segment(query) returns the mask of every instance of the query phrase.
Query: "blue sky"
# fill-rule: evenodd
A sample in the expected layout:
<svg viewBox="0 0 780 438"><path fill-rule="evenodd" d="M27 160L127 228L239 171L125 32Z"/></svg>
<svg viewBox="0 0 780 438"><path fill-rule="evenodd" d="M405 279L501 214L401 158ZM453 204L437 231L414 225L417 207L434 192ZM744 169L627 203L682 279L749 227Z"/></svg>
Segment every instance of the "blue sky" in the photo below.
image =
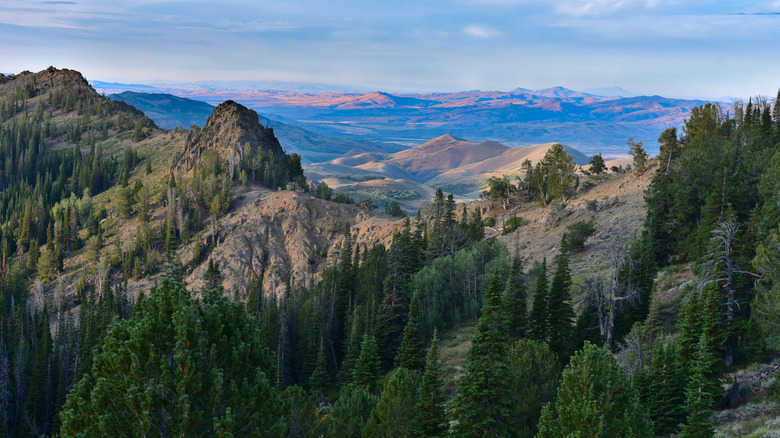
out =
<svg viewBox="0 0 780 438"><path fill-rule="evenodd" d="M88 79L136 83L183 82L210 80L286 81L324 83L370 90L403 91L507 90L518 87L537 89L559 85L578 90L619 85L635 93L685 97L776 95L780 79L780 0L748 1L664 0L475 0L197 1L119 0L28 1L0 0L0 71L14 73L24 70L38 71L52 65L81 71Z"/></svg>

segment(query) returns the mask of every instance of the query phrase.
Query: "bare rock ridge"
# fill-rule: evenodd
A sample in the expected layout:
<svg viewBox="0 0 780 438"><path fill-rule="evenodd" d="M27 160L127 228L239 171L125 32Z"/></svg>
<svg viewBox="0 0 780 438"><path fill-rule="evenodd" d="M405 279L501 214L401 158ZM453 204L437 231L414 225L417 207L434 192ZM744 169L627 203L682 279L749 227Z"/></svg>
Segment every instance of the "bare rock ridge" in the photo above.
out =
<svg viewBox="0 0 780 438"><path fill-rule="evenodd" d="M258 113L232 100L228 100L217 106L202 129L196 127L192 129L187 138L181 155L174 158L171 170L185 173L190 171L196 163L200 161L204 152L209 149L214 149L225 160L240 159L258 148L269 150L277 154L285 154L272 129L260 125Z"/></svg>
<svg viewBox="0 0 780 438"><path fill-rule="evenodd" d="M27 85L33 88L37 92L44 92L51 88L60 87L66 87L78 90L90 90L97 94L92 88L80 72L74 70L64 69L57 69L53 67L35 73L28 71L24 71L16 75L4 75L0 74L0 84L13 81L15 86L23 86Z"/></svg>

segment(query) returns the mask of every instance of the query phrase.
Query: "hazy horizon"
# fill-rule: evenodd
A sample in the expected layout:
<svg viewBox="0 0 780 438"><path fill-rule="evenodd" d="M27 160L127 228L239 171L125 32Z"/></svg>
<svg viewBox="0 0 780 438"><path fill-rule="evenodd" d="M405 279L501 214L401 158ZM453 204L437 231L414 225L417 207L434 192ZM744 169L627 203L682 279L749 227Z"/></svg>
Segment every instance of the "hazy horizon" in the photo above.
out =
<svg viewBox="0 0 780 438"><path fill-rule="evenodd" d="M283 82L327 85L358 91L376 90L408 93L480 90L543 89L559 85L576 91L618 86L638 95L716 99L726 96L775 95L780 84L775 74L780 68L774 42L780 38L780 0L731 2L710 0L557 0L546 2L523 0L433 0L426 2L401 1L384 3L344 0L325 4L309 1L244 1L224 2L147 0L106 4L95 0L25 2L18 0L5 0L0 18L0 51L4 52L0 72L39 71L50 66L79 70L90 80L131 84L189 83L209 81Z"/></svg>

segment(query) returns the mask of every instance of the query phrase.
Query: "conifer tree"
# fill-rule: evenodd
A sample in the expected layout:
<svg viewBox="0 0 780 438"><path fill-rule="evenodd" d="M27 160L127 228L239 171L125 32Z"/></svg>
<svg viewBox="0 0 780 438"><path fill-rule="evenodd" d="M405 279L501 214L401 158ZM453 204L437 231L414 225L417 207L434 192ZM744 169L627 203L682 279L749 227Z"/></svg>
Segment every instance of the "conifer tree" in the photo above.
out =
<svg viewBox="0 0 780 438"><path fill-rule="evenodd" d="M339 372L339 380L342 386L346 385L353 382L355 366L361 349L361 338L359 334L359 329L357 325L357 321L353 321L347 341L346 350Z"/></svg>
<svg viewBox="0 0 780 438"><path fill-rule="evenodd" d="M381 367L375 338L365 333L361 346L360 354L357 360L353 376L353 384L361 387L374 394L378 389L378 385L380 377Z"/></svg>
<svg viewBox="0 0 780 438"><path fill-rule="evenodd" d="M586 436L610 438L631 437L653 437L652 425L645 407L640 404L639 395L625 376L623 370L611 352L605 348L586 343L583 349L576 353L564 371L554 407L550 404L545 406L541 415L538 438L555 438L573 436Z"/></svg>
<svg viewBox="0 0 780 438"><path fill-rule="evenodd" d="M204 275L205 289L207 291L216 289L222 285L222 275L217 264L216 265L211 257L210 257L207 269Z"/></svg>
<svg viewBox="0 0 780 438"><path fill-rule="evenodd" d="M467 358L468 362L466 374L459 379L459 392L455 400L453 412L455 422L452 437L497 436L507 436L511 423L511 397L508 391L508 376L505 363L507 346L506 322L501 307L501 292L503 288L500 271L496 268L486 293L487 299Z"/></svg>
<svg viewBox="0 0 780 438"><path fill-rule="evenodd" d="M309 380L310 392L315 399L316 400L323 400L325 389L328 385L328 377L324 344L323 340L321 338L320 342L314 370L311 375Z"/></svg>
<svg viewBox="0 0 780 438"><path fill-rule="evenodd" d="M422 371L425 365L425 359L423 342L421 338L419 323L419 310L416 299L413 298L410 305L409 315L407 324L404 329L402 341L395 360L395 366L402 367L414 371Z"/></svg>
<svg viewBox="0 0 780 438"><path fill-rule="evenodd" d="M547 266L545 257L542 263L534 289L532 307L529 317L530 324L529 329L530 338L543 342L548 341L549 331L548 326L549 320L548 311L548 282L546 277Z"/></svg>
<svg viewBox="0 0 780 438"><path fill-rule="evenodd" d="M434 329L432 344L426 358L425 370L423 375L416 409L417 413L413 421L411 436L415 438L436 437L443 438L447 435L448 426L445 409L446 397L441 388L443 384L441 375L442 367L439 360L438 341L438 332Z"/></svg>
<svg viewBox="0 0 780 438"><path fill-rule="evenodd" d="M374 438L386 438L409 437L412 426L412 421L415 415L415 406L417 402L418 388L418 374L403 367L398 367L387 376L385 386L377 405L373 410L364 429L363 436Z"/></svg>
<svg viewBox="0 0 780 438"><path fill-rule="evenodd" d="M114 324L106 337L90 371L79 381L69 395L62 413L61 436L177 436L188 435L211 436L229 436L233 433L249 436L260 436L281 427L278 394L269 383L267 372L273 369L268 350L260 345L261 340L254 322L241 303L232 302L214 290L207 292L201 303L191 298L183 283L171 278L165 278L161 286L155 289L138 304L141 308L132 319Z"/></svg>
<svg viewBox="0 0 780 438"><path fill-rule="evenodd" d="M512 429L518 438L531 438L535 436L542 408L547 404L555 400L556 392L560 381L561 371L558 357L553 353L545 343L528 339L521 339L510 347L507 359L507 366L510 378L509 385L513 398Z"/></svg>
<svg viewBox="0 0 780 438"><path fill-rule="evenodd" d="M708 420L712 413L710 406L717 393L718 381L712 381L709 375L714 363L714 358L710 351L710 346L706 334L702 333L696 348L691 368L691 377L686 390L686 400L685 409L689 414L687 423L683 427L680 433L680 438L707 438L715 436L712 423Z"/></svg>
<svg viewBox="0 0 780 438"><path fill-rule="evenodd" d="M37 344L29 391L25 403L25 410L23 424L31 436L49 435L52 431L54 412L55 394L52 390L55 384L52 372L52 355L53 343L49 327L48 312L45 308L40 318L39 337Z"/></svg>
<svg viewBox="0 0 780 438"><path fill-rule="evenodd" d="M513 341L526 336L528 322L527 301L527 289L522 269L522 262L519 256L515 256L512 262L503 307L508 326L509 339Z"/></svg>
<svg viewBox="0 0 780 438"><path fill-rule="evenodd" d="M647 407L657 435L666 436L676 432L685 418L685 412L683 408L685 397L685 384L686 379L676 353L676 344L672 342L666 343L660 338L653 349L652 358L647 380Z"/></svg>
<svg viewBox="0 0 780 438"><path fill-rule="evenodd" d="M558 256L556 272L551 283L547 301L548 311L548 320L547 324L549 332L548 338L551 350L557 354L562 358L566 358L570 353L573 331L572 325L574 321L575 315L571 303L570 293L571 283L568 254L565 251Z"/></svg>
<svg viewBox="0 0 780 438"><path fill-rule="evenodd" d="M327 436L330 438L362 438L365 425L371 413L378 401L378 397L369 393L364 387L357 385L346 385L341 391L338 398L331 411L332 420L329 426Z"/></svg>

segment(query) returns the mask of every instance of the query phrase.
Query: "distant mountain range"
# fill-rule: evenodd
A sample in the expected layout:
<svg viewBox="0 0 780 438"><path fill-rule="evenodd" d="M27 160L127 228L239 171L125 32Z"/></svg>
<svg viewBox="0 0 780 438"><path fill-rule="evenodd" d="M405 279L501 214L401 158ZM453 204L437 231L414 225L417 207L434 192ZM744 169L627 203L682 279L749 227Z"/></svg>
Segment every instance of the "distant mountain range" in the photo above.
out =
<svg viewBox="0 0 780 438"><path fill-rule="evenodd" d="M305 129L260 116L260 122L265 126L273 128L283 147L289 153L297 153L302 156L304 163L329 161L357 148L363 151L386 153L393 153L407 148L401 145L386 143L378 143L364 140L315 134ZM215 107L209 103L162 93L151 93L127 91L117 94L108 95L110 99L123 101L142 111L159 126L168 129L179 127L188 128L192 125L203 126Z"/></svg>
<svg viewBox="0 0 780 438"><path fill-rule="evenodd" d="M396 200L411 212L429 199L438 187L463 199L475 198L484 188L485 181L492 176L518 175L522 164L526 159L536 164L554 143L550 142L527 146L511 147L492 140L474 142L449 134L442 135L410 148L393 143L381 143L346 137L342 134L328 135L321 133L315 124L313 130L281 122L261 115L258 119L262 125L273 128L285 151L299 153L303 159L306 175L315 182L323 182L358 199L371 197L381 202ZM208 103L161 93L123 92L109 97L116 100L121 100L143 111L160 126L168 128L179 126L203 125L215 109ZM399 96L379 92L360 95L338 95L326 97L321 95L302 95L301 99L319 107L325 106L338 107L340 111L351 111L357 114L374 114L376 109L398 108L403 111L411 107L423 108L440 106L433 96ZM558 105L574 105L567 102L590 102L599 100L593 96L560 88L538 91L538 96L549 97L545 101L548 108ZM586 165L590 158L571 146L563 145L567 152L580 165ZM461 103L473 100L472 92L463 94Z"/></svg>
<svg viewBox="0 0 780 438"><path fill-rule="evenodd" d="M381 92L360 93L328 90L324 88L302 91L285 91L274 89L240 89L238 84L211 83L154 90L215 104L231 99L242 103L275 120L305 129L313 135L415 146L446 133L464 138L491 140L510 146L527 146L552 142L565 143L589 155L601 152L608 156L626 156L628 137L643 141L650 154L658 153L657 138L663 130L671 126L680 127L692 108L705 104L704 100L671 99L659 96L637 96L619 87L593 89L583 92L560 87L537 90L519 88L509 91L466 91L462 92L405 94ZM123 84L92 83L95 87L116 90ZM144 86L130 85L140 92Z"/></svg>

